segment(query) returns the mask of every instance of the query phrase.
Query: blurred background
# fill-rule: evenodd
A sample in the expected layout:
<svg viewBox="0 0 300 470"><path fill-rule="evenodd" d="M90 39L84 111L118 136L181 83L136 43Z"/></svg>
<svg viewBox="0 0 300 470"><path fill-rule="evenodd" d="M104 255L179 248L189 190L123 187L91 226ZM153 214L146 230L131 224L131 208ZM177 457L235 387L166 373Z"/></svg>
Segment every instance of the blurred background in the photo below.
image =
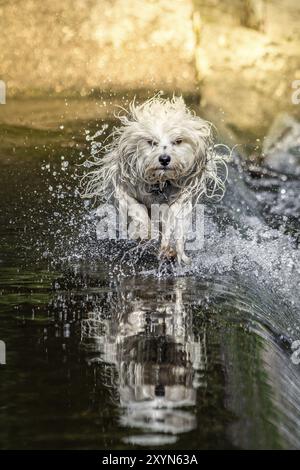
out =
<svg viewBox="0 0 300 470"><path fill-rule="evenodd" d="M0 48L1 53L0 78L6 83L8 99L13 97L94 96L105 93L145 92L150 93L160 90L193 95L203 115L214 122L225 137L236 143L243 143L263 138L277 115L283 112L299 118L300 107L292 103L293 81L300 78L300 3L296 0L147 0L67 0L63 2L48 0L41 2L37 0L1 0L0 5L0 21L1 25Z"/></svg>

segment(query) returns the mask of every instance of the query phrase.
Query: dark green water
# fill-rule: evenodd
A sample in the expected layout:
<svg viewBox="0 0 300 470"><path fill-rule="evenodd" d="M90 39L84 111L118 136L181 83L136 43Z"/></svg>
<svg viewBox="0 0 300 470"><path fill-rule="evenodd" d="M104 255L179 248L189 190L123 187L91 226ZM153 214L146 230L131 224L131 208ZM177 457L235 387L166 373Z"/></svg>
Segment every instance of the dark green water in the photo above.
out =
<svg viewBox="0 0 300 470"><path fill-rule="evenodd" d="M0 449L121 449L146 448L181 449L300 448L300 366L292 363L290 343L298 337L297 296L292 309L285 297L285 285L298 282L299 265L279 274L284 283L280 288L268 283L277 265L267 266L275 250L286 252L287 260L297 260L291 239L287 243L274 235L269 243L253 245L253 240L223 237L213 227L211 251L209 243L189 272L160 273L156 260L135 258L127 265L120 264L117 257L110 256L113 246L100 249L91 234L92 218L75 190L79 182L73 175L81 169L77 166L90 152L86 141L85 128L95 133L107 118L104 103L99 113L95 101L74 101L68 104L73 110L66 114L64 100L12 102L1 108L0 187L1 214L0 277L0 339L6 343L6 364L0 366ZM259 250L267 255L260 265L253 255L261 257ZM236 254L228 262L230 247ZM221 251L212 251L218 241ZM214 271L203 268L214 263Z"/></svg>

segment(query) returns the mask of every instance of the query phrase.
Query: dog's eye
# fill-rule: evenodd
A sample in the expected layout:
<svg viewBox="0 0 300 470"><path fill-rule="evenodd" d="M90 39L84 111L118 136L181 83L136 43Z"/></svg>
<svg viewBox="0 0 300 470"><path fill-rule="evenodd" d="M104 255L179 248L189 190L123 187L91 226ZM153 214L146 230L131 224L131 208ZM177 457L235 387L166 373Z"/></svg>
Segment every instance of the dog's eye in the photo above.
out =
<svg viewBox="0 0 300 470"><path fill-rule="evenodd" d="M182 139L178 138L180 139L176 139L173 143L175 145L180 145L182 143Z"/></svg>
<svg viewBox="0 0 300 470"><path fill-rule="evenodd" d="M147 143L152 147L154 147L158 145L158 143L156 141L152 140L147 140Z"/></svg>

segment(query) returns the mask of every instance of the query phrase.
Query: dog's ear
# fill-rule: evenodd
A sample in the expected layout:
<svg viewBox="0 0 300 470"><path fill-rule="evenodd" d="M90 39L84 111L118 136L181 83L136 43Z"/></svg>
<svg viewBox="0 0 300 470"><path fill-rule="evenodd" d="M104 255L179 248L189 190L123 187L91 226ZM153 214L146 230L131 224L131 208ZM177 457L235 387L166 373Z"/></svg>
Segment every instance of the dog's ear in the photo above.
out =
<svg viewBox="0 0 300 470"><path fill-rule="evenodd" d="M81 180L81 187L83 188L82 197L87 198L96 198L102 200L108 200L112 195L116 187L118 174L118 155L115 149L110 147L101 157L95 157L94 161L90 162L93 169L84 175Z"/></svg>
<svg viewBox="0 0 300 470"><path fill-rule="evenodd" d="M196 154L199 164L203 164L203 162L207 161L207 157L209 152L211 148L214 144L215 136L213 124L197 116L193 116L193 117L194 141L196 144Z"/></svg>

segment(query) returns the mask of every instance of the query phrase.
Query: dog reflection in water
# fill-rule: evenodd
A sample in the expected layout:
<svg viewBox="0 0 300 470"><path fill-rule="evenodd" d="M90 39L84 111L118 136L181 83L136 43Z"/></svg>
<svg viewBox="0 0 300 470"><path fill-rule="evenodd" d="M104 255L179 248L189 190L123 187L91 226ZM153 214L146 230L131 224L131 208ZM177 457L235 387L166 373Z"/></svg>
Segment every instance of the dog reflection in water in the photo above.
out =
<svg viewBox="0 0 300 470"><path fill-rule="evenodd" d="M192 305L184 304L184 280L178 280L171 285L153 299L153 294L147 298L147 290L140 287L136 289L132 286L122 286L100 309L98 305L95 311L89 313L88 318L82 321L82 342L84 347L94 351L96 355L92 361L103 361L112 365L115 369L117 394L119 403L123 409L121 424L127 427L138 428L152 432L150 436L133 436L127 440L146 444L149 439L155 443L174 442L176 434L190 431L197 426L193 408L196 404L196 391L198 386L202 385L206 364L205 331L196 337L193 331ZM166 436L158 436L162 432ZM109 319L107 312L109 306Z"/></svg>

